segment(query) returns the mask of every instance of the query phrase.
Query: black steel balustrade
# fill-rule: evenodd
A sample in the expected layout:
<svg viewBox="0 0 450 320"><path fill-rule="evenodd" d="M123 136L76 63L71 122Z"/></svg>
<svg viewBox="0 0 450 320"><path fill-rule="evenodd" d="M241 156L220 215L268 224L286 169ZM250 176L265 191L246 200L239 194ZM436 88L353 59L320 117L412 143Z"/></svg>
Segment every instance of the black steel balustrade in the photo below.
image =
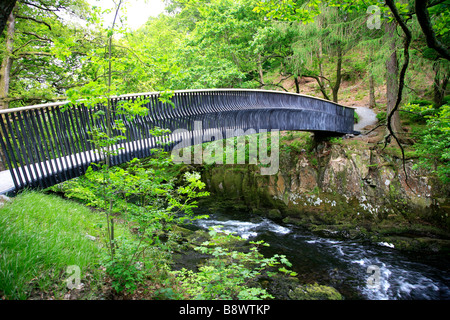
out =
<svg viewBox="0 0 450 320"><path fill-rule="evenodd" d="M164 148L169 151L183 138L180 134L168 134L161 138L153 137L148 131L154 127L166 128L172 131L182 128L190 130L189 137L193 143L203 142L203 137L216 130L226 137L226 130L253 129L257 132L262 129L295 130L342 134L353 133L354 110L329 101L302 95L275 91L227 89L175 91L172 100L175 106L159 101L159 93L148 93L120 96L111 98L111 119L122 119L126 128L125 139L120 140L115 146L118 154L111 157L111 166L129 161L136 157L141 158L150 156L153 149L159 146L157 141L161 140L168 143ZM92 142L92 131L96 129L106 132L106 115L94 116L97 111L102 110L106 112L106 106L87 107L81 103L77 106L69 107L64 102L39 105L14 109L0 110L0 143L15 186L15 192L27 187L34 188L44 188L83 175L90 164L103 161ZM137 117L131 121L117 111L117 106L120 100L132 100L141 97L147 99L147 115ZM201 130L193 131L195 121L201 121ZM113 132L115 136L123 134L120 132Z"/></svg>

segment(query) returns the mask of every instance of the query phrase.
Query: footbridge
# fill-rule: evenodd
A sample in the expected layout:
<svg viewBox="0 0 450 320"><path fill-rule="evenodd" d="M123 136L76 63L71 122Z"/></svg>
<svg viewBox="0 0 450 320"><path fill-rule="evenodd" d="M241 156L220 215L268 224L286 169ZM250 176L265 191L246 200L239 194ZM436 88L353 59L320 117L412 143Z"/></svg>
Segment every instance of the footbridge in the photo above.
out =
<svg viewBox="0 0 450 320"><path fill-rule="evenodd" d="M204 133L214 130L222 133L223 138L232 130L243 133L249 129L259 130L294 130L315 132L324 135L342 135L354 132L354 109L314 97L277 91L237 89L210 89L206 90L194 90L174 91L169 103L161 101L159 92L134 94L111 97L109 110L105 105L86 106L82 101L75 105L64 102L44 104L4 110L0 110L0 145L2 152L2 159L9 169L0 173L0 193L13 193L25 188L46 188L61 182L83 175L91 164L103 161L101 154L97 152L92 140L94 131L107 132L107 110L112 120L121 120L126 129L125 133L112 129L112 136L121 137L112 148L117 149L117 154L111 157L111 165L117 165L131 160L150 156L153 149L160 147L160 141L165 143L165 149L169 151L175 147L179 141L187 138L174 133L178 129L185 129L193 144L207 142L197 137L212 136ZM119 110L121 103L145 98L146 114L130 119ZM152 136L150 130L157 127L168 129L172 132L160 137Z"/></svg>

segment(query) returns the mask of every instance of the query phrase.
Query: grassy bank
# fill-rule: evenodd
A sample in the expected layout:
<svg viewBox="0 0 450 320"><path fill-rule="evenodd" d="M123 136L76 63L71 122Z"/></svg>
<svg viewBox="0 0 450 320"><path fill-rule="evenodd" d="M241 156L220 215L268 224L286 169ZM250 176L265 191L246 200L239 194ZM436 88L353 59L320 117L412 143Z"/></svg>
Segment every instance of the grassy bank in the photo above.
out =
<svg viewBox="0 0 450 320"><path fill-rule="evenodd" d="M50 195L35 192L24 192L0 208L0 298L5 299L26 299L31 297L34 291L44 292L56 298L67 290L65 280L70 276L65 272L68 266L75 265L80 268L82 276L88 274L88 270L94 269L95 265L99 261L100 249L100 242L91 238L100 236L98 227L102 217L85 206Z"/></svg>

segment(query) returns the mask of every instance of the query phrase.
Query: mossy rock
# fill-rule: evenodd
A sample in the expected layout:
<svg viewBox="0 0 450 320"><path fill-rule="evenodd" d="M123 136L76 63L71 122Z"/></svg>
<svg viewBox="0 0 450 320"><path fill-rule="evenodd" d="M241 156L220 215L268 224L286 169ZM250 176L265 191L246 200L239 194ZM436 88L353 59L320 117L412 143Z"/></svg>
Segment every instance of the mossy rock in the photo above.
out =
<svg viewBox="0 0 450 320"><path fill-rule="evenodd" d="M393 244L395 248L400 250L412 252L437 253L447 254L450 253L450 240L446 239L439 239L427 237L418 237L396 236L386 236L382 237L373 238L372 240L377 240L377 242L385 242Z"/></svg>
<svg viewBox="0 0 450 320"><path fill-rule="evenodd" d="M314 284L310 284L299 286L292 290L288 293L289 297L294 300L343 300L342 296L335 288L328 286L320 285L316 283Z"/></svg>
<svg viewBox="0 0 450 320"><path fill-rule="evenodd" d="M344 225L310 225L309 230L323 237L331 238L346 239L354 240L357 239L365 239L369 236L367 230L363 227L350 224L346 224Z"/></svg>
<svg viewBox="0 0 450 320"><path fill-rule="evenodd" d="M190 234L186 237L186 240L189 246L193 248L194 248L200 245L205 241L209 240L210 237L207 231L202 230L198 230Z"/></svg>
<svg viewBox="0 0 450 320"><path fill-rule="evenodd" d="M270 210L269 210L267 214L268 218L273 219L281 219L282 217L282 215L279 209L272 209Z"/></svg>
<svg viewBox="0 0 450 320"><path fill-rule="evenodd" d="M303 219L295 217L288 216L282 219L283 223L296 225L297 226L304 226L310 223L310 221L308 220Z"/></svg>
<svg viewBox="0 0 450 320"><path fill-rule="evenodd" d="M194 232L194 231L178 225L174 225L173 227L172 225L172 233L174 233L178 234L183 237L187 237L193 234Z"/></svg>

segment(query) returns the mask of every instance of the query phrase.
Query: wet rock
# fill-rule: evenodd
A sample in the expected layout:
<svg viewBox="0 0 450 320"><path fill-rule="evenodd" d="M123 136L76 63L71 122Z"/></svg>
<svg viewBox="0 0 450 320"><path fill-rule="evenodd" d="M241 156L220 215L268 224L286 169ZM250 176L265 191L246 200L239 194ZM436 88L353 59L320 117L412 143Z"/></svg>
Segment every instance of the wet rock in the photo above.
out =
<svg viewBox="0 0 450 320"><path fill-rule="evenodd" d="M390 244L391 247L405 251L431 253L450 253L450 240L446 239L441 239L429 237L420 237L399 235L390 236L375 237L373 238L377 240L379 244Z"/></svg>
<svg viewBox="0 0 450 320"><path fill-rule="evenodd" d="M271 209L270 211L269 209L267 216L269 217L267 218L274 219L278 219L282 218L282 217L281 213L279 209Z"/></svg>
<svg viewBox="0 0 450 320"><path fill-rule="evenodd" d="M297 300L343 300L342 296L335 288L328 286L320 285L316 283L314 284L308 284L299 286L292 290L288 294L290 299Z"/></svg>
<svg viewBox="0 0 450 320"><path fill-rule="evenodd" d="M365 228L357 226L357 227L350 225L308 225L308 229L317 234L323 237L331 238L356 240L357 239L367 239L367 231Z"/></svg>

